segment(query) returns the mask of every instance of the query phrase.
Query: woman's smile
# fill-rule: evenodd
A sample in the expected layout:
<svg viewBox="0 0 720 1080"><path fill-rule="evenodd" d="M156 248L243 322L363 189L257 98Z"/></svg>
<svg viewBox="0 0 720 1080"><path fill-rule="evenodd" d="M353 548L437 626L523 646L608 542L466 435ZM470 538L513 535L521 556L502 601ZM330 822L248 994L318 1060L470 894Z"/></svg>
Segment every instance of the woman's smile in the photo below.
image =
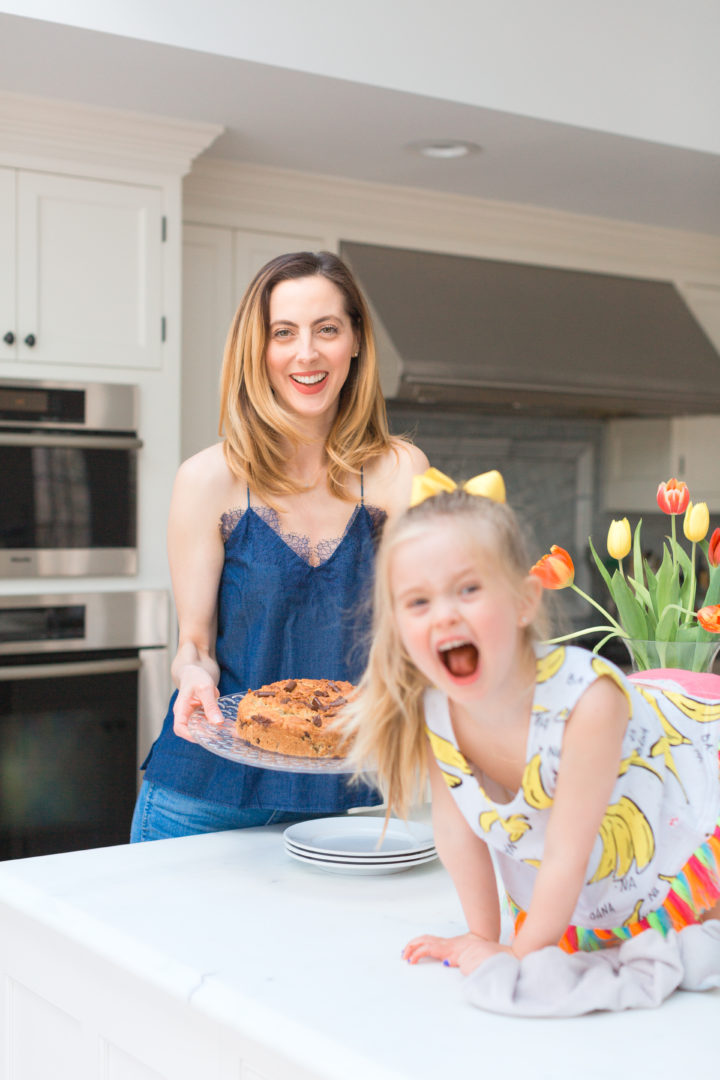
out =
<svg viewBox="0 0 720 1080"><path fill-rule="evenodd" d="M328 377L328 371L318 371L301 374L299 373L291 374L290 378L295 384L300 392L306 394L312 394L317 393L322 389Z"/></svg>

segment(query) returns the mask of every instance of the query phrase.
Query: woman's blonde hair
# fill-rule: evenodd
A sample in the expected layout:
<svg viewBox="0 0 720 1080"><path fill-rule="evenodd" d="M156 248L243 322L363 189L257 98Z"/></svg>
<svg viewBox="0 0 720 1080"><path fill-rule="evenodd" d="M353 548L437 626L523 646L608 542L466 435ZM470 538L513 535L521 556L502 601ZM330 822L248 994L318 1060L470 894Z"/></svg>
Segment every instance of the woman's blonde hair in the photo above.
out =
<svg viewBox="0 0 720 1080"><path fill-rule="evenodd" d="M404 816L423 787L426 776L426 745L423 696L429 682L411 661L400 638L393 609L391 563L398 544L426 533L440 522L450 520L464 531L479 550L491 550L512 587L519 587L527 576L531 563L518 520L509 505L459 490L438 494L409 509L386 528L377 557L373 601L373 627L367 667L352 702L343 711L342 729L352 741L349 757L358 778L362 772L377 785L388 803L388 813L394 810ZM528 644L546 635L547 630L542 605L535 618L522 631Z"/></svg>
<svg viewBox="0 0 720 1080"><path fill-rule="evenodd" d="M261 496L297 493L303 488L287 476L285 442L297 445L300 440L292 416L274 396L267 373L265 359L269 327L270 295L279 282L321 275L339 288L358 343L357 356L351 360L350 371L340 393L337 415L326 440L328 460L328 487L336 497L353 499L347 487L348 474L358 474L365 461L384 452L391 444L384 401L379 383L374 338L368 309L355 279L345 264L331 252L297 252L276 257L258 272L244 294L231 325L225 349L221 379L221 404L219 433L224 436L224 454L232 474L242 478Z"/></svg>

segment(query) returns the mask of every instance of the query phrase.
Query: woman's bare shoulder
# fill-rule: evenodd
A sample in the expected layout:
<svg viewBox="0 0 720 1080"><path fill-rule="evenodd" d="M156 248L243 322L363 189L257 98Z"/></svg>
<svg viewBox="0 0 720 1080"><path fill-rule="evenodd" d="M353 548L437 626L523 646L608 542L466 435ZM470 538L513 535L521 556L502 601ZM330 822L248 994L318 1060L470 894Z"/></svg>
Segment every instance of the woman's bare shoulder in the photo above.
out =
<svg viewBox="0 0 720 1080"><path fill-rule="evenodd" d="M175 499L196 501L201 506L217 508L221 511L228 508L244 484L231 471L227 464L223 451L223 443L217 443L193 455L181 464L176 475L174 494Z"/></svg>
<svg viewBox="0 0 720 1080"><path fill-rule="evenodd" d="M385 509L388 514L400 512L408 507L413 476L424 472L428 465L427 457L421 449L406 440L394 437L388 450L373 462L368 472L367 494L368 500Z"/></svg>

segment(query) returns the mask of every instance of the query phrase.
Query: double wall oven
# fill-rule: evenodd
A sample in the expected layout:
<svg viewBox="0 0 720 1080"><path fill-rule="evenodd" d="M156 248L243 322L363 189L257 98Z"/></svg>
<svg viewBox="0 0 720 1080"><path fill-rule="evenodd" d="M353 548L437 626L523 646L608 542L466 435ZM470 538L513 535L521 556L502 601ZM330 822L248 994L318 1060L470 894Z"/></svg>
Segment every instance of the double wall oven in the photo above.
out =
<svg viewBox="0 0 720 1080"><path fill-rule="evenodd" d="M142 444L137 434L137 387L121 384L63 384L0 380L0 472L2 491L0 502L0 577L30 578L41 576L129 575L137 573L137 488L138 454Z"/></svg>
<svg viewBox="0 0 720 1080"><path fill-rule="evenodd" d="M164 589L132 589L127 577L137 572L137 490L141 443L137 433L137 389L127 385L47 383L0 380L0 860L127 842L142 761L162 723L169 690L169 597ZM34 578L67 578L70 591L44 590ZM2 579L28 579L22 595L3 595ZM82 592L80 577L107 578L106 591Z"/></svg>

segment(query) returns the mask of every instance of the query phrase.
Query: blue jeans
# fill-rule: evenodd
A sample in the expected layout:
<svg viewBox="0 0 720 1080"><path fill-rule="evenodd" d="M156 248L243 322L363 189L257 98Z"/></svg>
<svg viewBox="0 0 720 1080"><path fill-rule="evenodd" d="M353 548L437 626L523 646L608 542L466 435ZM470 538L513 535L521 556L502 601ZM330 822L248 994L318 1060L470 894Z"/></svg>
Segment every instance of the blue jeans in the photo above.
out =
<svg viewBox="0 0 720 1080"><path fill-rule="evenodd" d="M330 814L299 813L268 809L230 807L190 796L165 788L150 781L143 781L140 790L133 815L130 839L131 843L161 839L176 838L190 835L305 820Z"/></svg>

